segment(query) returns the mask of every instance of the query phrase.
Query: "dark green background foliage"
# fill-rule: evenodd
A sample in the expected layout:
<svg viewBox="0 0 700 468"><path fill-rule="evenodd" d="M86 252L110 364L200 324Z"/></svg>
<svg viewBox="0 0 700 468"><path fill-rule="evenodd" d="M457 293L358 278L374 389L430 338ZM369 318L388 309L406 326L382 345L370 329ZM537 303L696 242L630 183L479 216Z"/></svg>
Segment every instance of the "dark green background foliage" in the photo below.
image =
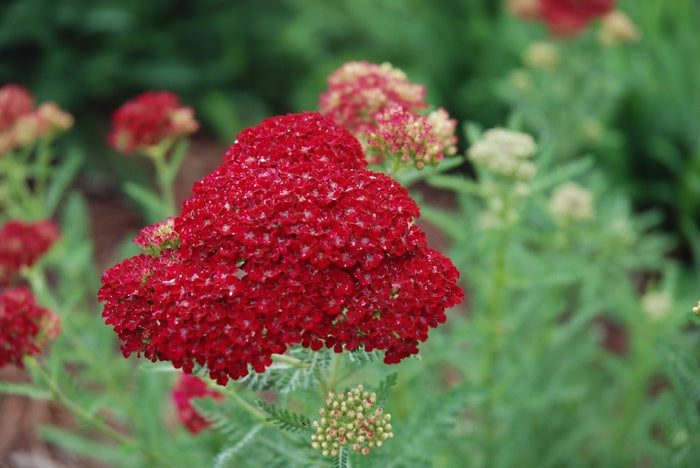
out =
<svg viewBox="0 0 700 468"><path fill-rule="evenodd" d="M202 0L194 2L162 0L62 0L5 0L0 7L0 82L20 82L32 90L40 100L56 100L78 118L73 137L102 150L110 113L122 102L147 89L169 89L179 94L184 102L195 107L210 134L229 143L240 129L275 114L316 109L327 75L347 60L389 61L406 72L412 81L426 84L431 104L446 107L460 122L475 121L486 127L505 124L512 104L499 93L499 86L512 69L522 66L520 57L529 42L548 38L540 24L524 23L502 11L501 2L489 0L444 0L436 3L418 0L265 0ZM604 162L618 184L625 187L641 207L662 206L667 214L666 224L685 239L685 253L700 256L700 137L700 45L696 30L700 22L700 3L695 0L624 0L617 3L640 27L644 39L626 49L612 66L621 87L603 117L603 126L615 130L616 145L584 147ZM100 167L99 158L90 164Z"/></svg>

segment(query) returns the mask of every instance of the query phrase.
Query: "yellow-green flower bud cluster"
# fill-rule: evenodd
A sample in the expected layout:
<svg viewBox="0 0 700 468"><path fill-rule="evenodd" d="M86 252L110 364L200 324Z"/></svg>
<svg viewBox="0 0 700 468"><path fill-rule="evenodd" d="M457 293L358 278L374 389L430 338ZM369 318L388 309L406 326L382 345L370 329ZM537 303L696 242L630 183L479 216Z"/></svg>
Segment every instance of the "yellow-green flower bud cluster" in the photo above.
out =
<svg viewBox="0 0 700 468"><path fill-rule="evenodd" d="M376 400L376 394L365 391L362 384L346 392L336 393L330 390L325 407L318 409L321 419L312 423L317 432L311 436L313 448L319 450L326 456L337 456L342 447L350 446L353 450L366 455L370 453L371 449L381 447L384 441L393 437L390 414L384 413L381 407L375 408Z"/></svg>
<svg viewBox="0 0 700 468"><path fill-rule="evenodd" d="M698 303L692 310L695 315L700 316L700 300Z"/></svg>
<svg viewBox="0 0 700 468"><path fill-rule="evenodd" d="M492 172L512 179L524 181L532 179L536 171L535 165L529 159L538 151L534 140L530 135L523 133L501 128L494 128L484 132L483 138L470 147L467 154L473 163Z"/></svg>

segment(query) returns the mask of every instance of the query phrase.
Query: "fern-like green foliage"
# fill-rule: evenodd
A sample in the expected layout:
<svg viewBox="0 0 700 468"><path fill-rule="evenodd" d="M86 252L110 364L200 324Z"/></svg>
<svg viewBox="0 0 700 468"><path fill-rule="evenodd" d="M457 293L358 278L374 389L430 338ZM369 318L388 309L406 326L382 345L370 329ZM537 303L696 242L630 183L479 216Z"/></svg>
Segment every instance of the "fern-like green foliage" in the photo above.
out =
<svg viewBox="0 0 700 468"><path fill-rule="evenodd" d="M309 418L300 414L292 412L284 408L277 407L276 405L267 402L263 400L258 400L257 403L260 408L267 414L267 419L284 430L295 433L308 433L313 432Z"/></svg>
<svg viewBox="0 0 700 468"><path fill-rule="evenodd" d="M365 351L363 347L360 347L348 353L349 362L361 365L369 363L382 361L384 356L382 352L378 350L374 350L370 352Z"/></svg>
<svg viewBox="0 0 700 468"><path fill-rule="evenodd" d="M288 394L294 391L306 389L318 384L318 376L321 371L328 368L331 361L332 351L326 349L315 351L298 346L287 351L286 356L299 360L296 365L280 362L276 362L263 373L252 372L239 381L251 390L256 391L273 389L282 394Z"/></svg>
<svg viewBox="0 0 700 468"><path fill-rule="evenodd" d="M392 372L385 377L380 383L375 392L377 400L377 405L381 405L387 398L389 393L392 388L397 382L398 372Z"/></svg>

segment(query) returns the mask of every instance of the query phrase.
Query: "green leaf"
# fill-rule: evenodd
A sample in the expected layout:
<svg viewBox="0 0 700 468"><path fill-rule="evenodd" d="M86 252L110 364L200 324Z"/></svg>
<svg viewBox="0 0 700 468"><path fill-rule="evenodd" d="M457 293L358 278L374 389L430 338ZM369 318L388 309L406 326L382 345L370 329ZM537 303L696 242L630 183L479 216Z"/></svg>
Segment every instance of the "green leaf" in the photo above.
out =
<svg viewBox="0 0 700 468"><path fill-rule="evenodd" d="M232 457L239 452L253 441L258 433L264 426L263 424L257 424L256 426L252 427L250 431L233 446L225 449L217 455L212 468L223 468L230 459Z"/></svg>
<svg viewBox="0 0 700 468"><path fill-rule="evenodd" d="M577 160L553 170L549 171L546 176L534 180L531 188L532 193L545 190L568 181L590 169L594 165L594 161L592 157L588 156Z"/></svg>
<svg viewBox="0 0 700 468"><path fill-rule="evenodd" d="M61 162L56 171L51 178L50 184L48 188L45 202L46 206L46 212L50 214L55 211L67 188L76 175L82 164L82 152L76 148L72 148L68 153L66 160Z"/></svg>
<svg viewBox="0 0 700 468"><path fill-rule="evenodd" d="M51 400L51 394L47 391L30 384L20 384L8 382L0 382L0 393L19 395L26 396L34 399L45 400Z"/></svg>
<svg viewBox="0 0 700 468"><path fill-rule="evenodd" d="M377 399L375 404L379 405L386 400L391 389L397 382L398 372L392 372L385 377L380 383L375 393Z"/></svg>
<svg viewBox="0 0 700 468"><path fill-rule="evenodd" d="M336 455L334 466L337 468L351 468L351 464L350 460L349 453L346 447L340 447L339 450L337 457Z"/></svg>
<svg viewBox="0 0 700 468"><path fill-rule="evenodd" d="M445 175L435 175L426 179L426 182L430 185L437 188L453 190L455 192L468 194L479 195L481 191L481 189L479 185L463 176Z"/></svg>
<svg viewBox="0 0 700 468"><path fill-rule="evenodd" d="M163 202L156 194L144 187L132 182L126 182L124 185L124 191L136 202L144 209L149 221L156 222L165 210Z"/></svg>
<svg viewBox="0 0 700 468"><path fill-rule="evenodd" d="M52 426L43 426L39 428L39 433L44 440L62 447L68 451L87 457L106 462L113 466L138 466L133 457L128 454L124 447L118 446L109 446L74 433Z"/></svg>
<svg viewBox="0 0 700 468"><path fill-rule="evenodd" d="M313 432L309 418L303 415L289 411L286 409L277 407L276 405L269 403L263 400L258 400L257 403L260 408L268 415L267 420L278 426L282 429L295 433L304 433Z"/></svg>

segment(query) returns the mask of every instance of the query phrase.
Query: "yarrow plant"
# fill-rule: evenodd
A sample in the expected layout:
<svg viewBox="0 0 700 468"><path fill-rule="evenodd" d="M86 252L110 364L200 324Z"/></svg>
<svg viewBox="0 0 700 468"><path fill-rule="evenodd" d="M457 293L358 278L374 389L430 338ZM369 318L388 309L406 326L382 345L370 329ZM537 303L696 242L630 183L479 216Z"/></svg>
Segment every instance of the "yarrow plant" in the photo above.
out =
<svg viewBox="0 0 700 468"><path fill-rule="evenodd" d="M395 363L418 351L418 343L428 338L428 329L445 321L444 309L460 302L464 294L456 284L458 272L447 258L427 247L424 234L412 221L420 214L417 206L400 185L387 176L364 169L366 162L359 143L349 132L317 113L304 113L272 118L242 132L224 157L224 164L194 186L194 196L184 203L182 213L173 220L180 246L163 250L159 256L140 255L121 262L105 273L98 298L105 303L103 315L121 338L123 355L142 354L153 361L166 360L190 374L196 365L205 366L211 378L222 384L247 375L251 369L262 373L272 362L272 356L298 344L317 351L324 346L338 353L363 347L366 351L383 350L385 363Z"/></svg>
<svg viewBox="0 0 700 468"><path fill-rule="evenodd" d="M125 103L112 114L112 127L108 137L109 144L116 150L126 156L136 152L149 158L155 166L156 178L160 192L159 196L154 196L147 190L131 184L124 188L130 196L145 206L150 207L150 218L157 218L163 215L172 216L176 210L173 189L174 181L187 150L188 142L187 137L198 130L200 124L194 117L193 108L181 105L177 96L169 91L148 91Z"/></svg>
<svg viewBox="0 0 700 468"><path fill-rule="evenodd" d="M50 177L54 163L51 148L51 144L57 136L71 128L73 124L73 117L53 102L43 102L36 109L34 96L23 86L16 84L8 84L0 87L0 210L10 218L36 219L50 217L59 201L61 193L77 169L77 156L73 155L66 161L61 180L54 180Z"/></svg>

